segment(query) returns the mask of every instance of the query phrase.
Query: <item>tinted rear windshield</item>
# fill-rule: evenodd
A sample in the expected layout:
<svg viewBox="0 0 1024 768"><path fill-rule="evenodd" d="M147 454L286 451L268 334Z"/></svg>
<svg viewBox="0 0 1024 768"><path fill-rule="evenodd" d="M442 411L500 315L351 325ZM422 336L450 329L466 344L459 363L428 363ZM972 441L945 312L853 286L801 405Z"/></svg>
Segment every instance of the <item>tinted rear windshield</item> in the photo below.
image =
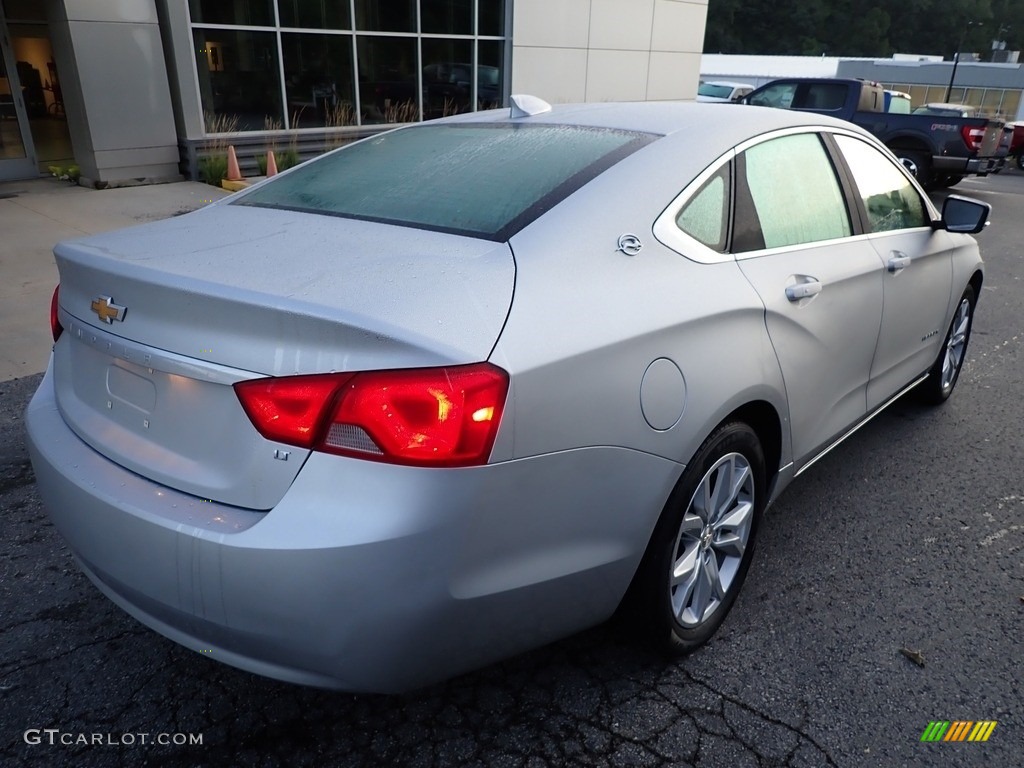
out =
<svg viewBox="0 0 1024 768"><path fill-rule="evenodd" d="M240 197L234 204L286 209L375 221L455 233L503 241L617 161L658 137L650 134L608 129L557 125L451 124L417 126L389 132L317 159L279 179Z"/></svg>

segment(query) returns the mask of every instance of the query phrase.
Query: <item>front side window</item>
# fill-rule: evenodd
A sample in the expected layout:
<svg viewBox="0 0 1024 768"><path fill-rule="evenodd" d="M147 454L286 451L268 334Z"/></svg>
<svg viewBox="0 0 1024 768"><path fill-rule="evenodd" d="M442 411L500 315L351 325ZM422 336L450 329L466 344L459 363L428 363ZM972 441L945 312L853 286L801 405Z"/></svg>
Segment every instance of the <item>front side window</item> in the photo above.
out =
<svg viewBox="0 0 1024 768"><path fill-rule="evenodd" d="M787 109L791 107L793 103L797 88L797 84L793 83L780 83L767 86L761 91L750 98L749 103L756 106L767 106Z"/></svg>
<svg viewBox="0 0 1024 768"><path fill-rule="evenodd" d="M831 162L820 139L816 134L807 133L779 137L751 147L744 154L746 182L766 248L773 248L845 237L851 234L850 220L844 197Z"/></svg>
<svg viewBox="0 0 1024 768"><path fill-rule="evenodd" d="M838 135L834 137L849 166L868 214L869 225L872 232L889 231L928 226L930 221L926 206L920 195L909 180L891 161L870 145L853 137Z"/></svg>

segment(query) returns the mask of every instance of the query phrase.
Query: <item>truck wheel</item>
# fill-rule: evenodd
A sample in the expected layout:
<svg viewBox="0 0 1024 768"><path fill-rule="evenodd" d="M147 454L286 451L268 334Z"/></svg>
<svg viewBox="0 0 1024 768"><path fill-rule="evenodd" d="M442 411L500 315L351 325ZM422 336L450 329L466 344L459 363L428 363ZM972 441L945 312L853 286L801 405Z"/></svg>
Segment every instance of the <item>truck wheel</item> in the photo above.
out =
<svg viewBox="0 0 1024 768"><path fill-rule="evenodd" d="M930 157L922 152L903 150L897 148L894 152L900 161L917 179L920 184L927 189L932 185L931 162Z"/></svg>
<svg viewBox="0 0 1024 768"><path fill-rule="evenodd" d="M1016 164L1019 170L1024 170L1024 151L1016 156Z"/></svg>

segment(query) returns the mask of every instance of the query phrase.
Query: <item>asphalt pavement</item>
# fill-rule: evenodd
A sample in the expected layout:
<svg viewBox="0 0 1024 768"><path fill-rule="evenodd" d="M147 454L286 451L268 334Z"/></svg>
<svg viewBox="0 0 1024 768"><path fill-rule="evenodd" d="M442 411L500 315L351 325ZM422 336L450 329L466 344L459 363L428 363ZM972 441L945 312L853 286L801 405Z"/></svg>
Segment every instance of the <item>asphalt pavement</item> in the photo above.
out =
<svg viewBox="0 0 1024 768"><path fill-rule="evenodd" d="M30 375L0 383L0 747L3 765L159 766L682 766L717 767L1021 766L1024 749L1024 487L1021 468L1024 415L1024 267L1019 246L1024 218L1024 173L964 182L955 190L993 203L992 226L978 237L988 269L966 362L955 395L941 408L927 408L905 397L792 484L765 520L748 582L720 632L707 647L680 661L647 652L610 624L429 689L395 697L351 695L291 686L237 671L173 644L123 614L91 587L42 511L26 452L21 414L40 376ZM921 742L929 722L996 721L986 743Z"/></svg>

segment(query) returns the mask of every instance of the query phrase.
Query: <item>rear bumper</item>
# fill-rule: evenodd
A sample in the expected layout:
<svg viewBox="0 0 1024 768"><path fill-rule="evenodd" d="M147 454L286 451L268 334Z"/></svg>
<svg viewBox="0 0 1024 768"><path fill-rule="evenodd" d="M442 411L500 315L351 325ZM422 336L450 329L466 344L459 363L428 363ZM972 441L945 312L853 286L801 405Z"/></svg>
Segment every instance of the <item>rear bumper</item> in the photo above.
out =
<svg viewBox="0 0 1024 768"><path fill-rule="evenodd" d="M312 455L278 506L266 513L224 506L153 483L106 459L79 439L60 418L49 370L26 413L31 458L44 505L90 579L112 600L144 624L202 655L263 675L297 683L350 690L394 692L417 687L545 643L604 620L614 611L634 572L662 506L681 470L680 465L646 454L614 448L583 449L471 469L435 470L393 466L319 454Z"/></svg>
<svg viewBox="0 0 1024 768"><path fill-rule="evenodd" d="M932 161L934 172L950 175L974 175L983 176L1001 171L1006 163L1006 156L972 158L968 159L943 156L935 156Z"/></svg>

